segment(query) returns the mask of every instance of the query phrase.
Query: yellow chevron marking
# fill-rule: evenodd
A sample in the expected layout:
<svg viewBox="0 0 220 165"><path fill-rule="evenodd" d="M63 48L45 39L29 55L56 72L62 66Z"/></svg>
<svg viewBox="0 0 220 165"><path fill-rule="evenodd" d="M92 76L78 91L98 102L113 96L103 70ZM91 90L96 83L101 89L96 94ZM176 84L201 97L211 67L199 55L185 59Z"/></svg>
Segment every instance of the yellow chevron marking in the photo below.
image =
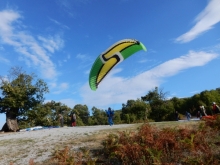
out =
<svg viewBox="0 0 220 165"><path fill-rule="evenodd" d="M111 69L117 62L117 59L116 58L112 58L108 60L103 66L100 72L99 73L97 80L97 84L101 83L100 82Z"/></svg>
<svg viewBox="0 0 220 165"><path fill-rule="evenodd" d="M103 56L107 59L111 58L115 53L115 52L119 52L127 47L132 46L130 45L136 44L135 40L134 42L129 41L131 42L118 43L120 44L116 45L108 50L104 53L103 53L102 57Z"/></svg>

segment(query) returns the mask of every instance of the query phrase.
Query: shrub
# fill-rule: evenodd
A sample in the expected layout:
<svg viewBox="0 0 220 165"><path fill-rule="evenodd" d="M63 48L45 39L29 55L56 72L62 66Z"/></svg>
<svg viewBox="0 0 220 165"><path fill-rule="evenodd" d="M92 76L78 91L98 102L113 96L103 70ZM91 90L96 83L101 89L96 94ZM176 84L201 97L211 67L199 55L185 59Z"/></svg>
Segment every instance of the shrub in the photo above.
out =
<svg viewBox="0 0 220 165"><path fill-rule="evenodd" d="M158 129L154 127L147 123L142 126L137 132L122 132L117 135L109 135L107 139L103 143L105 153L108 159L116 159L122 164L127 165L137 165L168 164L199 164L211 164L209 165L219 164L219 151L214 152L214 145L217 142L209 139L215 138L216 132L213 132L213 129L207 129L207 127L203 127L202 129L188 129L168 128Z"/></svg>

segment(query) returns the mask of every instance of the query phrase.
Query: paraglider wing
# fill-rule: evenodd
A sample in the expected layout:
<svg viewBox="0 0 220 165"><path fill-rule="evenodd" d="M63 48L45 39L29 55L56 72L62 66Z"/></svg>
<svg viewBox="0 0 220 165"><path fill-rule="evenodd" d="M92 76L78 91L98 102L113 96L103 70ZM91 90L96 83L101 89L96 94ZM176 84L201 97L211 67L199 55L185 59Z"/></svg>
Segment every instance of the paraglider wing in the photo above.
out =
<svg viewBox="0 0 220 165"><path fill-rule="evenodd" d="M138 51L143 50L147 51L146 50L145 46L140 42L136 40L132 39L126 39L119 41L110 47L104 52L100 55L98 56L94 63L90 72L89 79L89 84L91 89L95 91L97 88L99 84L104 78L111 70L113 68L118 64L124 60Z"/></svg>

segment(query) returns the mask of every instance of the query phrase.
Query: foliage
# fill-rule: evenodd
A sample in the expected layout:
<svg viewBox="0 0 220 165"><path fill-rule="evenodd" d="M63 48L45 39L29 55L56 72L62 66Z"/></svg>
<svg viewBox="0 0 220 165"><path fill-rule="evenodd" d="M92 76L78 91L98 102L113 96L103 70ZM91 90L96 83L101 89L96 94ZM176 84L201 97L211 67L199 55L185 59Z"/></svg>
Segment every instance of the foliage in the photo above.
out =
<svg viewBox="0 0 220 165"><path fill-rule="evenodd" d="M151 112L149 118L154 120L155 121L169 121L175 119L174 116L174 112L177 111L179 112L181 116L185 116L186 111L190 112L191 116L196 116L197 112L201 111L199 107L202 105L204 106L208 115L212 115L212 102L217 102L215 103L220 104L220 96L219 87L215 90L209 90L211 91L206 90L187 98L180 98L174 97L170 99L165 98L167 94L165 91L164 93L162 89L159 90L157 87L153 90L148 92L148 94L140 98L144 101L151 106L150 107Z"/></svg>
<svg viewBox="0 0 220 165"><path fill-rule="evenodd" d="M1 84L0 88L2 91L2 97L0 103L0 113L5 113L9 111L13 111L14 116L19 117L23 117L27 115L26 112L44 101L44 94L48 92L49 92L47 85L42 79L37 79L37 77L33 74L27 74L20 68L14 67L16 68L11 68L9 75L7 78L3 77L1 77Z"/></svg>
<svg viewBox="0 0 220 165"><path fill-rule="evenodd" d="M73 110L76 114L77 118L77 125L89 125L89 119L90 115L87 105L84 105L78 104L74 106Z"/></svg>
<svg viewBox="0 0 220 165"><path fill-rule="evenodd" d="M38 104L40 105L36 106L31 110L27 112L27 116L28 116L27 120L23 120L21 121L23 122L19 121L20 128L24 128L38 126L42 126L40 125L47 126L51 126L51 123L49 118L50 110L48 107L42 105L42 104ZM24 124L25 123L27 124Z"/></svg>
<svg viewBox="0 0 220 165"><path fill-rule="evenodd" d="M148 94L142 97L141 97L143 101L146 101L150 106L151 112L149 117L154 120L157 121L162 121L171 120L172 117L175 110L173 105L171 101L166 100L166 94L168 94L162 91L164 90L160 89L160 91L157 87L153 90L148 92Z"/></svg>
<svg viewBox="0 0 220 165"><path fill-rule="evenodd" d="M182 129L165 128L160 130L152 126L147 123L140 128L137 133L133 132L127 132L125 131L118 134L110 134L107 139L103 142L104 150L105 154L108 159L117 159L119 163L123 165L130 164L138 165L167 164L183 164L187 165L194 164L210 164L215 165L219 164L220 160L219 155L218 157L220 151L215 149L217 144L219 146L220 139L216 140L220 132L215 130L207 125L204 125L198 129Z"/></svg>
<svg viewBox="0 0 220 165"><path fill-rule="evenodd" d="M199 107L202 105L204 106L208 115L212 115L212 102L217 102L215 103L220 104L220 95L219 88L215 89L217 90L209 90L211 91L206 90L192 96L193 97L185 98L179 98L175 97L169 100L173 103L175 110L184 115L186 110L190 112L194 117L200 109Z"/></svg>
<svg viewBox="0 0 220 165"><path fill-rule="evenodd" d="M147 119L149 106L143 101L140 99L136 99L138 100L129 100L128 99L127 104L122 104L122 108L121 119L125 121L125 123L134 123L136 120L143 121L146 119Z"/></svg>
<svg viewBox="0 0 220 165"><path fill-rule="evenodd" d="M19 121L19 124L21 129L24 128L38 126L58 126L60 125L59 118L58 114L62 114L64 119L64 125L68 125L67 126L71 125L70 120L69 114L71 110L69 107L64 104L63 104L59 102L51 101L44 104L39 104L27 112L27 115L28 117L24 119Z"/></svg>
<svg viewBox="0 0 220 165"><path fill-rule="evenodd" d="M48 110L47 119L49 122L51 126L57 125L61 124L59 122L59 116L57 115L61 114L63 115L64 123L64 125L68 125L67 126L71 125L70 119L69 115L71 111L71 107L70 109L67 105L61 103L61 102L50 101L50 102L45 103L43 106L44 108Z"/></svg>
<svg viewBox="0 0 220 165"><path fill-rule="evenodd" d="M0 113L7 113L11 112L11 117L18 120L20 128L30 127L39 125L46 126L59 125L58 114L62 114L64 117L64 125L69 126L71 125L70 113L75 111L77 118L77 126L90 125L103 125L107 124L107 118L104 110L93 107L91 110L92 114L90 117L90 111L87 105L77 104L72 108L71 108L60 102L51 101L47 103L43 103L45 93L49 92L47 85L43 80L39 79L33 74L26 74L21 68L15 67L10 70L8 77L0 77L1 81L2 98L0 100ZM208 115L212 115L212 102L220 103L220 88L216 88L215 90L206 90L187 98L180 98L174 97L170 99L166 98L167 93L157 87L154 89L150 91L145 95L140 98L142 99L132 100L127 100L127 103L123 103L121 109L115 111L114 120L114 124L127 123L132 123L143 122L147 120L156 121L167 121L174 120L174 112L178 111L181 117L185 117L185 112L189 111L194 117L200 109L199 106L202 105L204 106Z"/></svg>
<svg viewBox="0 0 220 165"><path fill-rule="evenodd" d="M125 114L125 115L124 119L127 124L130 124L130 115L129 114Z"/></svg>
<svg viewBox="0 0 220 165"><path fill-rule="evenodd" d="M34 159L30 159L28 165L34 165L35 163L34 164ZM11 162L9 165L13 165L15 164Z"/></svg>
<svg viewBox="0 0 220 165"><path fill-rule="evenodd" d="M114 116L113 120L114 118L114 124L121 124L124 122L121 120L121 116L122 112L121 110L115 110Z"/></svg>
<svg viewBox="0 0 220 165"><path fill-rule="evenodd" d="M90 125L103 125L108 124L107 121L106 112L103 110L101 110L95 107L93 107L92 110L92 115Z"/></svg>
<svg viewBox="0 0 220 165"><path fill-rule="evenodd" d="M56 150L52 159L51 160L52 164L55 165L84 165L95 165L96 160L97 160L96 158L92 158L90 154L90 151L83 148L80 149L80 151L71 151L69 147L67 146L62 150Z"/></svg>
<svg viewBox="0 0 220 165"><path fill-rule="evenodd" d="M103 142L103 148L99 152L95 154L90 150L80 147L78 151L69 150L71 146L66 146L64 149L55 151L52 158L41 164L56 165L92 165L99 164L112 165L110 164L119 165L154 165L152 164L169 165L179 164L186 165L198 165L202 164L211 165L218 165L220 162L220 156L219 158L220 150L219 148L220 144L220 137L219 139L220 131L220 119L216 120L212 120L204 122L202 120L195 128L194 124L192 128L188 127L165 127L161 128L153 126L148 123L144 124L136 131L126 131L115 133L110 133L107 138ZM33 165L35 164L33 159L31 159L28 165Z"/></svg>
<svg viewBox="0 0 220 165"><path fill-rule="evenodd" d="M60 150L56 150L53 154L53 155L51 159L43 163L42 165L44 164L49 165L95 165L97 158L93 158L91 155L90 151L84 148L80 148L80 150L78 151L71 151L69 147L67 145L64 149ZM30 158L29 165L33 165L35 164L33 159L31 159ZM13 163L10 163L10 165L13 165Z"/></svg>

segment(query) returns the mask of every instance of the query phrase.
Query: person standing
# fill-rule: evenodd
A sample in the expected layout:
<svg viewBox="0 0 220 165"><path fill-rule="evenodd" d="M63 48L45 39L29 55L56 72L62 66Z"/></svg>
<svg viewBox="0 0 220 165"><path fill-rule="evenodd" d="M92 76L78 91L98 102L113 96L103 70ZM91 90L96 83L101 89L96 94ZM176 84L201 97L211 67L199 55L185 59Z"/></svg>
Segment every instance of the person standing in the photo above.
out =
<svg viewBox="0 0 220 165"><path fill-rule="evenodd" d="M177 122L179 119L179 114L177 110L175 113L175 118Z"/></svg>
<svg viewBox="0 0 220 165"><path fill-rule="evenodd" d="M201 105L200 108L204 115L205 116L207 116L205 107Z"/></svg>
<svg viewBox="0 0 220 165"><path fill-rule="evenodd" d="M201 119L202 117L202 115L200 111L198 111L197 114L197 118Z"/></svg>
<svg viewBox="0 0 220 165"><path fill-rule="evenodd" d="M219 109L220 109L218 105L214 102L213 101L212 106L213 113L214 115L218 113L219 113Z"/></svg>
<svg viewBox="0 0 220 165"><path fill-rule="evenodd" d="M59 114L59 116L60 126L63 127L63 115Z"/></svg>
<svg viewBox="0 0 220 165"><path fill-rule="evenodd" d="M112 110L109 106L108 110L106 110L106 113L108 118L108 122L111 127L114 123L113 122L114 110Z"/></svg>
<svg viewBox="0 0 220 165"><path fill-rule="evenodd" d="M76 116L74 112L71 116L72 127L75 127L76 125Z"/></svg>
<svg viewBox="0 0 220 165"><path fill-rule="evenodd" d="M188 122L190 120L191 116L191 114L190 113L186 111L186 115Z"/></svg>

